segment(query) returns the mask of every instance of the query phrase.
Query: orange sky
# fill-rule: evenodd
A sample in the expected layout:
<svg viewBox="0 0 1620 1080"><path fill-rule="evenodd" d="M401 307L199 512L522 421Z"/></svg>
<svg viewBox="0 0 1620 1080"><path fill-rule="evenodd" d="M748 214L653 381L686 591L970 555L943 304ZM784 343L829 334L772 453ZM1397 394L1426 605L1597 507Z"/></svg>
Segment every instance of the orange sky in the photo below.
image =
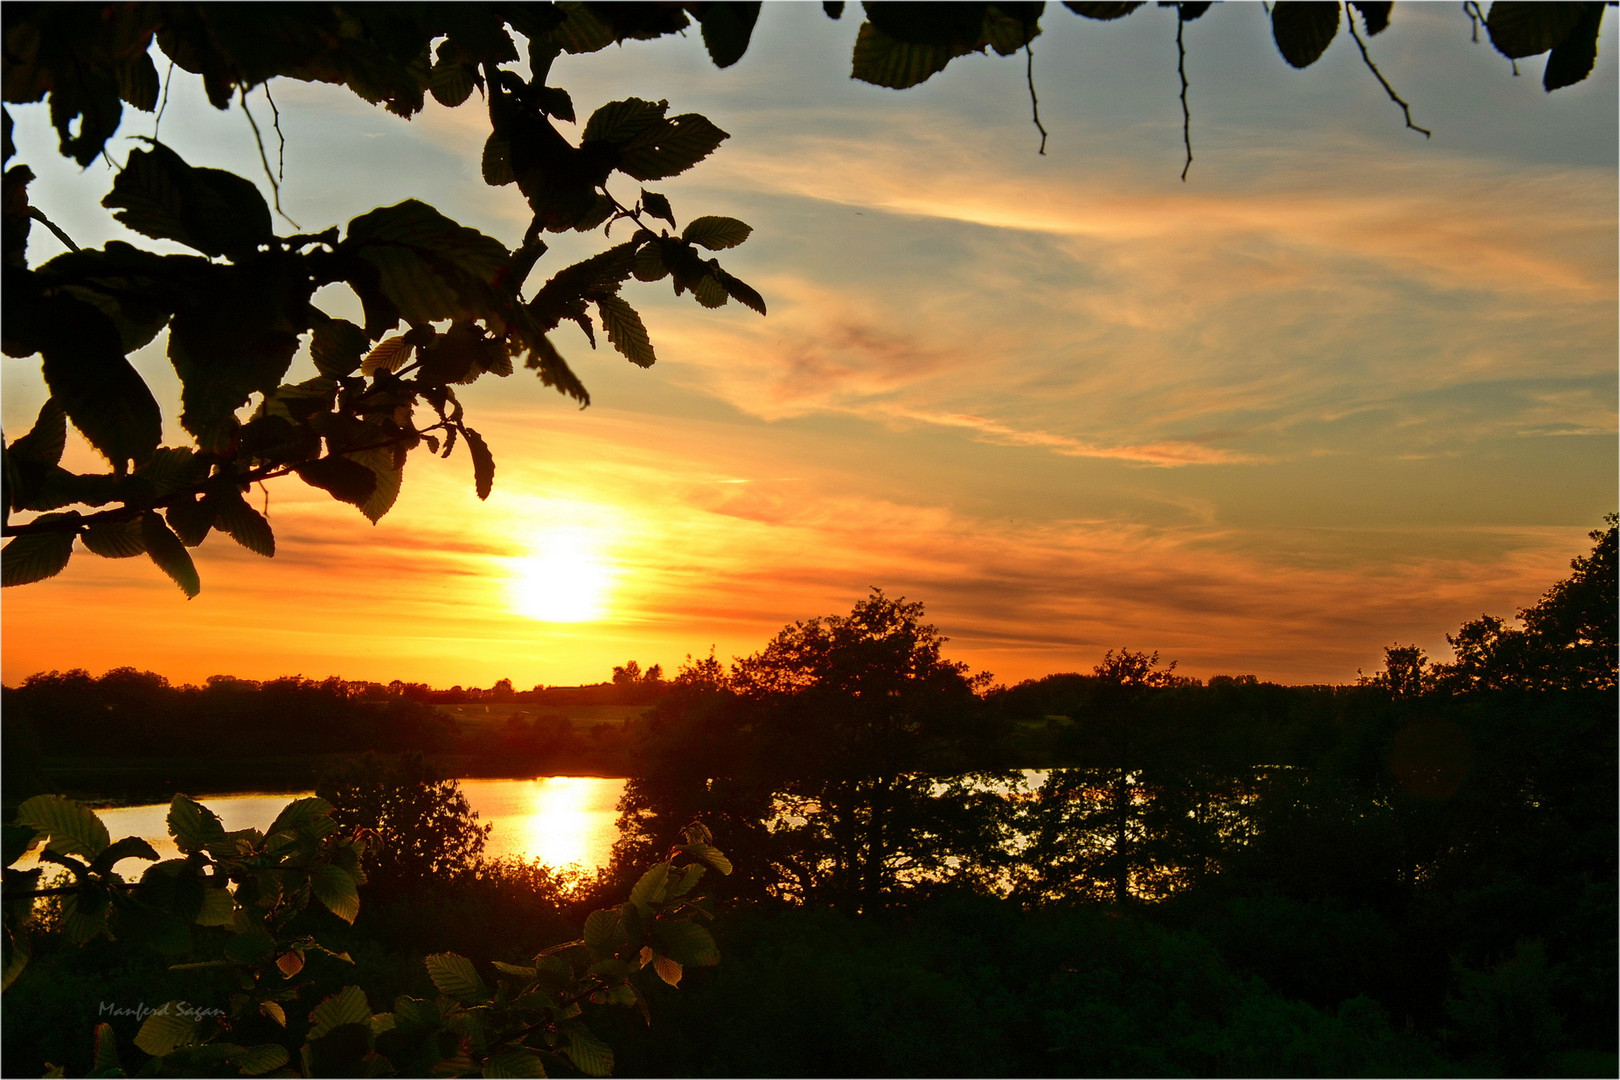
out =
<svg viewBox="0 0 1620 1080"><path fill-rule="evenodd" d="M1191 675L1244 671L1287 682L1349 682L1396 639L1445 653L1444 633L1483 611L1511 615L1562 575L1616 499L1616 83L1611 25L1591 83L1550 97L1467 36L1466 19L1449 9L1402 8L1374 51L1434 139L1409 133L1345 40L1308 73L1289 72L1266 40L1258 11L1218 9L1188 28L1196 163L1183 185L1171 15L1150 10L1105 27L1050 9L1036 67L1049 155L1036 156L1021 65L967 57L923 87L899 94L846 79L854 12L833 24L813 5L769 6L750 54L732 70L713 71L695 40L642 43L557 63L581 113L632 93L705 113L734 135L711 160L663 187L680 219L725 212L757 231L723 263L766 295L772 314L702 309L657 284L626 291L645 317L661 360L645 373L559 333L596 403L582 412L521 374L468 391L469 418L496 451L496 492L480 505L466 457L411 459L399 504L377 525L295 481L269 486L280 554L268 562L214 536L196 553L204 592L189 602L148 563L77 556L62 577L0 596L5 681L50 668L136 666L182 681L289 674L472 685L595 682L628 658L673 669L687 653L747 654L790 620L846 611L873 585L924 603L955 656L1006 681L1091 667L1107 648L1157 649ZM477 180L478 105L430 111L409 124L326 87L277 87L288 141L283 206L309 231L414 195L514 245L524 222L516 193ZM97 209L107 171L62 169L36 106L13 109L36 203L85 245L122 235ZM177 81L162 134L193 163L262 175L241 114L216 114ZM1 403L8 440L25 431L42 401L36 361L7 360ZM160 339L137 359L163 400L177 397ZM542 274L591 248L564 240L542 264ZM352 299L320 296L335 315Z"/></svg>

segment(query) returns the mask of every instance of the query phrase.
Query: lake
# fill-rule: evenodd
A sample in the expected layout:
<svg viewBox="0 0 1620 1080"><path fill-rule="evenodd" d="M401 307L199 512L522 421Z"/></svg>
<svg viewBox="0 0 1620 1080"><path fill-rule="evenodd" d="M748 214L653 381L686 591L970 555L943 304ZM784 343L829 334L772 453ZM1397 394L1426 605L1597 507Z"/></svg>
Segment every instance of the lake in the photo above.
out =
<svg viewBox="0 0 1620 1080"><path fill-rule="evenodd" d="M620 778L558 776L527 779L464 779L458 782L481 823L494 826L485 847L485 858L508 856L541 860L558 869L572 864L588 872L607 864L616 835L617 803L627 782ZM96 809L114 840L132 835L148 839L164 859L179 855L166 829L168 803ZM304 794L252 794L210 797L198 800L219 816L227 830L268 827L283 806Z"/></svg>

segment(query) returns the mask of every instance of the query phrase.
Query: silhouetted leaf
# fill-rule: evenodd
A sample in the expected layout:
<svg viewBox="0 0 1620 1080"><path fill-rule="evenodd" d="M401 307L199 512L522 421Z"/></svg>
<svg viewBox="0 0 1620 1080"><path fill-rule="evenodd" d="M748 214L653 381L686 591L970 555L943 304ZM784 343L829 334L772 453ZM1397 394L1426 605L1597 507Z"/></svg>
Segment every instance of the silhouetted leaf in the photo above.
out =
<svg viewBox="0 0 1620 1080"><path fill-rule="evenodd" d="M143 112L152 112L157 108L161 82L149 52L142 50L124 59L115 66L115 73L120 95L125 102Z"/></svg>
<svg viewBox="0 0 1620 1080"><path fill-rule="evenodd" d="M142 534L147 553L155 564L177 584L190 599L200 591L200 583L196 569L186 548L155 511L148 511L141 518Z"/></svg>
<svg viewBox="0 0 1620 1080"><path fill-rule="evenodd" d="M52 465L58 464L65 448L66 432L66 414L55 400L48 398L42 406L34 425L29 432L12 442L7 449L8 453L26 460Z"/></svg>
<svg viewBox="0 0 1620 1080"><path fill-rule="evenodd" d="M165 520L185 547L197 547L205 540L215 521L215 512L212 504L199 499L194 495L188 494L171 501L164 513Z"/></svg>
<svg viewBox="0 0 1620 1080"><path fill-rule="evenodd" d="M155 862L160 858L149 842L142 838L130 836L111 843L92 860L90 869L92 873L103 874L109 871L120 861L127 858L139 858Z"/></svg>
<svg viewBox="0 0 1620 1080"><path fill-rule="evenodd" d="M311 350L313 360L321 374L335 378L347 376L358 368L371 343L361 328L345 320L323 316L315 321Z"/></svg>
<svg viewBox="0 0 1620 1080"><path fill-rule="evenodd" d="M463 426L461 430L465 436L474 467L475 491L480 500L487 499L491 491L495 469L494 459L484 439L475 430Z"/></svg>
<svg viewBox="0 0 1620 1080"><path fill-rule="evenodd" d="M766 306L763 297L754 289L724 270L715 267L712 271L729 295L761 315L766 315Z"/></svg>
<svg viewBox="0 0 1620 1080"><path fill-rule="evenodd" d="M36 795L19 804L14 820L50 837L45 850L64 855L78 855L92 860L110 845L110 837L106 827L95 813L82 805L58 795Z"/></svg>
<svg viewBox="0 0 1620 1080"><path fill-rule="evenodd" d="M225 832L219 818L210 810L184 794L176 794L172 800L166 820L167 828L177 847L184 854L202 850L208 845L224 838Z"/></svg>
<svg viewBox="0 0 1620 1080"><path fill-rule="evenodd" d="M86 549L101 557L110 558L127 558L145 553L145 546L140 522L134 518L125 520L97 522L90 525L79 535Z"/></svg>
<svg viewBox="0 0 1620 1080"><path fill-rule="evenodd" d="M114 324L94 306L61 294L50 301L46 310L52 330L40 348L43 374L54 398L89 442L120 471L128 461L144 461L158 445L162 432L162 414L149 388L124 356L121 339Z"/></svg>
<svg viewBox="0 0 1620 1080"><path fill-rule="evenodd" d="M609 294L595 298L600 317L611 344L630 361L642 367L649 367L655 362L656 358L648 333L638 313L626 302L616 294Z"/></svg>
<svg viewBox="0 0 1620 1080"><path fill-rule="evenodd" d="M1369 35L1376 35L1388 27L1393 6L1392 2L1377 2L1377 0L1350 0L1350 6L1361 14Z"/></svg>
<svg viewBox="0 0 1620 1080"><path fill-rule="evenodd" d="M615 42L616 36L610 26L595 15L586 4L575 2L558 5L567 13L565 19L548 34L550 40L565 52L575 54L595 52Z"/></svg>
<svg viewBox="0 0 1620 1080"><path fill-rule="evenodd" d="M729 2L725 0L716 0L705 5L698 14L703 40L712 61L718 68L726 68L737 62L746 51L762 5L757 2Z"/></svg>
<svg viewBox="0 0 1620 1080"><path fill-rule="evenodd" d="M333 456L294 466L294 472L307 483L327 491L335 498L359 506L363 505L375 491L378 481L375 472L358 462L342 456Z"/></svg>
<svg viewBox="0 0 1620 1080"><path fill-rule="evenodd" d="M1505 56L1512 59L1521 59L1553 49L1570 36L1581 21L1585 8L1597 7L1601 15L1601 4L1557 2L1514 2L1499 0L1491 5L1486 20L1487 31L1494 47Z"/></svg>
<svg viewBox="0 0 1620 1080"><path fill-rule="evenodd" d="M1304 68L1315 62L1325 51L1337 33L1340 20L1340 5L1336 2L1320 2L1316 0L1280 0L1272 6L1271 19L1274 40L1285 60L1294 68Z"/></svg>
<svg viewBox="0 0 1620 1080"><path fill-rule="evenodd" d="M357 885L353 877L338 866L328 863L313 867L310 876L311 890L315 897L338 917L352 924L358 914L360 901Z"/></svg>
<svg viewBox="0 0 1620 1080"><path fill-rule="evenodd" d="M662 179L682 173L712 153L729 135L700 114L691 113L668 118L652 126L620 145L621 155L617 169L641 181Z"/></svg>
<svg viewBox="0 0 1620 1080"><path fill-rule="evenodd" d="M661 254L662 246L657 242L649 242L637 249L633 266L633 274L638 280L647 281L659 280L668 274L669 270L664 264Z"/></svg>
<svg viewBox="0 0 1620 1080"><path fill-rule="evenodd" d="M34 533L13 538L0 552L0 585L7 587L32 583L54 576L63 570L71 558L74 533L69 530ZM80 517L75 513L65 514L46 514L34 520L60 520Z"/></svg>
<svg viewBox="0 0 1620 1080"><path fill-rule="evenodd" d="M224 170L191 167L165 145L151 141L151 150L133 150L102 205L119 211L113 217L135 231L155 239L174 240L210 256L242 254L273 238L270 209L253 183Z"/></svg>
<svg viewBox="0 0 1620 1080"><path fill-rule="evenodd" d="M1106 21L1120 18L1143 6L1142 0L1133 0L1133 2L1079 2L1079 0L1065 0L1064 7L1077 14L1093 19Z"/></svg>
<svg viewBox="0 0 1620 1080"><path fill-rule="evenodd" d="M398 496L402 481L402 462L398 461L393 447L381 447L351 453L345 456L368 470L374 476L374 483L370 494L357 504L365 516L375 524L392 507Z"/></svg>
<svg viewBox="0 0 1620 1080"><path fill-rule="evenodd" d="M682 238L711 250L719 250L734 247L744 242L752 232L752 227L737 219L720 216L703 216L692 220L682 231Z"/></svg>
<svg viewBox="0 0 1620 1080"><path fill-rule="evenodd" d="M1544 72L1543 85L1548 92L1583 81L1590 75L1595 65L1603 15L1603 3L1588 3L1583 5L1580 20L1568 36L1551 49Z"/></svg>
<svg viewBox="0 0 1620 1080"><path fill-rule="evenodd" d="M452 952L429 954L424 961L428 974L434 985L441 993L468 1004L475 1004L490 1000L490 992L469 959Z"/></svg>
<svg viewBox="0 0 1620 1080"><path fill-rule="evenodd" d="M505 269L510 254L500 242L474 229L461 225L419 200L409 199L396 205L372 211L349 222L346 243L368 244L397 243L428 253L460 272L482 281L491 282Z"/></svg>
<svg viewBox="0 0 1620 1080"><path fill-rule="evenodd" d="M642 188L641 193L643 210L651 216L667 221L673 228L676 224L672 209L666 197L661 194Z"/></svg>
<svg viewBox="0 0 1620 1080"><path fill-rule="evenodd" d="M644 914L650 913L654 905L662 902L665 898L670 869L669 863L659 863L647 870L632 888L629 899Z"/></svg>
<svg viewBox="0 0 1620 1080"><path fill-rule="evenodd" d="M904 89L921 83L945 67L954 58L965 53L967 49L941 44L920 44L896 40L871 22L862 23L854 48L851 76L867 83L894 89Z"/></svg>
<svg viewBox="0 0 1620 1080"><path fill-rule="evenodd" d="M586 920L584 928L584 939L588 947L600 954L611 954L626 943L622 916L617 910L603 909L591 913Z"/></svg>
<svg viewBox="0 0 1620 1080"><path fill-rule="evenodd" d="M446 59L446 43L440 46L439 55L431 69L429 88L432 95L439 103L448 107L459 106L468 99L475 85L475 70L458 58Z"/></svg>
<svg viewBox="0 0 1620 1080"><path fill-rule="evenodd" d="M494 186L502 186L514 183L516 179L510 160L510 145L507 139L493 133L486 140L481 157L481 173L487 185Z"/></svg>
<svg viewBox="0 0 1620 1080"><path fill-rule="evenodd" d="M696 300L703 306L709 308L716 308L722 306L728 301L729 293L713 273L704 275L693 288L693 294Z"/></svg>
<svg viewBox="0 0 1620 1080"><path fill-rule="evenodd" d="M209 496L214 508L215 526L225 532L244 548L268 558L275 555L275 542L272 528L262 514L247 503L239 491L217 492Z"/></svg>
<svg viewBox="0 0 1620 1080"><path fill-rule="evenodd" d="M360 248L358 254L377 270L380 289L407 322L423 323L459 317L464 314L464 305L455 288L415 251L399 245L373 245Z"/></svg>
<svg viewBox="0 0 1620 1080"><path fill-rule="evenodd" d="M565 89L558 87L543 87L535 93L542 109L547 115L572 124L576 119L574 107L570 96Z"/></svg>
<svg viewBox="0 0 1620 1080"><path fill-rule="evenodd" d="M192 487L206 477L209 470L209 463L187 447L161 447L154 451L148 460L135 470L135 475L148 483L155 498L163 498L169 495Z"/></svg>

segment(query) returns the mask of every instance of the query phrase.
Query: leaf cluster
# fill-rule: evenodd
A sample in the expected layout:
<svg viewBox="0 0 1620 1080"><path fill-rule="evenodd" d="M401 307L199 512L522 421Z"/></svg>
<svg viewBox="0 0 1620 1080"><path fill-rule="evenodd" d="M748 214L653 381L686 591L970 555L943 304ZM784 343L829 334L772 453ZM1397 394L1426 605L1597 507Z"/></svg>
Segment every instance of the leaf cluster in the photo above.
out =
<svg viewBox="0 0 1620 1080"><path fill-rule="evenodd" d="M481 92L490 122L482 169L490 185L516 184L533 215L515 250L413 198L318 232L279 236L270 207L253 181L224 170L194 165L153 137L128 153L102 205L132 233L194 251L173 255L119 241L30 264L27 244L36 220L67 240L28 200L32 172L14 156L6 113L4 353L38 358L50 396L32 430L4 447L4 585L32 583L61 573L77 548L111 559L146 555L190 597L201 587L191 550L216 530L263 557L276 553L273 527L245 496L261 482L291 475L378 521L397 501L406 461L419 448L446 458L464 442L480 499L493 489L494 453L467 420L456 390L485 376L508 377L520 362L545 384L586 405L590 395L549 336L566 320L644 368L657 359L645 322L620 292L627 282L665 279L709 308L733 299L763 314L764 298L704 253L736 246L752 231L735 218L699 217L679 232L669 199L650 189L622 202L609 185L674 178L709 156L728 135L702 116L635 98L602 105L572 143L556 126L576 122L570 95L545 83L551 60L561 52L592 51L646 29L601 22L583 5L302 5L295 7L130 4L106 20L85 9L30 5L5 12L6 102L48 102L62 153L83 164L107 152L126 105L151 113L157 106L155 54L198 76L218 109L279 77L333 83L407 118L424 109L427 96L452 107ZM128 356L163 335L182 390L179 424L192 445L164 446L162 410ZM634 224L634 235L526 290L549 232L607 230L622 219ZM63 466L69 424L107 461L107 472L78 473ZM312 303L317 290L344 285L360 302L360 326ZM293 361L307 349L316 377L294 379ZM739 56L752 19L731 11ZM721 43L727 18L705 16L706 35ZM518 38L527 41L527 75L519 63Z"/></svg>
<svg viewBox="0 0 1620 1080"><path fill-rule="evenodd" d="M636 1006L651 1020L638 978L643 968L675 987L688 967L717 964L719 950L704 924L713 914L694 888L709 869L728 875L733 869L703 825L693 822L663 860L641 875L625 903L589 915L582 939L545 949L526 966L495 962L493 988L469 959L451 952L424 958L437 998L396 997L391 1011L375 1012L363 987L348 985L299 1013L306 957L318 954L350 961L293 922L315 903L349 924L358 914L365 836L339 827L326 800L310 797L290 802L267 830L226 831L214 813L183 794L172 801L167 825L182 858L160 861L148 842L132 836L114 843L95 812L57 795L27 799L5 830L5 985L9 988L29 962L27 925L41 896L62 896L64 934L75 945L103 936L179 959L210 946L216 957L172 964L175 971L227 971L236 979L228 1009L201 1008L177 999L147 1011L133 1044L149 1058L138 1075L325 1075L546 1076L548 1059L591 1076L610 1076L614 1053L582 1019L588 1005ZM103 1022L93 1031L95 1075L125 1075L112 1028ZM42 867L24 870L15 865L37 847L40 861L66 867L73 884L41 890ZM287 1034L280 1040L242 1046L233 1037L265 1018ZM153 862L137 881L125 881L113 867L129 857Z"/></svg>

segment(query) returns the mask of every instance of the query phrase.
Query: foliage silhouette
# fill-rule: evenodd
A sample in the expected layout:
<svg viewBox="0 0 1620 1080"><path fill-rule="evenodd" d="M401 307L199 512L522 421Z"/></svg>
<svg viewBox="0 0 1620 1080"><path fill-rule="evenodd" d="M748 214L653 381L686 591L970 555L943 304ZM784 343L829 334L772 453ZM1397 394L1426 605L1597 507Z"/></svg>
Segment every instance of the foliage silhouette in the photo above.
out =
<svg viewBox="0 0 1620 1080"><path fill-rule="evenodd" d="M515 248L461 225L415 198L316 232L277 235L271 205L248 178L186 161L154 138L129 151L102 205L140 237L178 243L196 254L168 254L119 240L85 251L28 201L32 170L13 159L12 115L4 114L4 353L38 358L50 396L30 431L4 446L4 586L42 581L63 572L79 547L107 559L146 556L190 597L202 586L191 551L216 530L266 558L277 551L272 523L244 497L253 484L293 476L378 521L397 500L407 459L466 448L477 496L487 498L495 477L495 453L468 420L455 388L486 377L509 377L518 361L559 393L588 404L587 390L547 335L567 320L645 368L657 359L646 325L623 293L631 281L665 281L706 308L735 301L764 315L765 299L710 256L747 240L751 226L724 216L679 220L667 195L644 186L678 176L705 160L728 136L703 116L633 97L600 105L572 143L556 126L580 120L568 91L547 83L554 58L681 32L696 19L710 60L723 69L745 54L761 9L759 3L299 5L124 4L114 7L10 3L3 14L6 103L47 103L62 155L83 166L104 155L129 108L162 112L156 55L200 79L219 110L280 78L331 84L408 119L433 100L455 108L479 91L490 120L480 164L486 184L518 187L532 215ZM1030 53L1047 7L1041 3L896 4L868 2L851 57L854 78L897 89L917 85L971 52ZM1593 68L1605 5L1496 3L1486 15L1465 4L1504 57L1548 56L1543 81L1549 91L1584 80ZM1409 108L1378 71L1363 40L1395 23L1388 3L1299 3L1272 6L1268 29L1283 59L1297 68L1316 62L1344 24L1371 70L1412 125ZM169 357L183 385L179 423L191 444L161 446L165 417L128 356L166 331ZM630 236L529 288L549 233L607 231L627 222ZM106 472L75 473L61 465L69 423L107 460ZM325 285L346 285L362 302L363 325L331 316L311 301ZM30 228L40 223L71 249L42 263L29 261ZM1073 2L1068 11L1105 24L1147 5ZM1201 17L1209 3L1176 3L1177 30ZM289 383L295 358L307 346L316 374ZM279 210L279 184L266 173Z"/></svg>

